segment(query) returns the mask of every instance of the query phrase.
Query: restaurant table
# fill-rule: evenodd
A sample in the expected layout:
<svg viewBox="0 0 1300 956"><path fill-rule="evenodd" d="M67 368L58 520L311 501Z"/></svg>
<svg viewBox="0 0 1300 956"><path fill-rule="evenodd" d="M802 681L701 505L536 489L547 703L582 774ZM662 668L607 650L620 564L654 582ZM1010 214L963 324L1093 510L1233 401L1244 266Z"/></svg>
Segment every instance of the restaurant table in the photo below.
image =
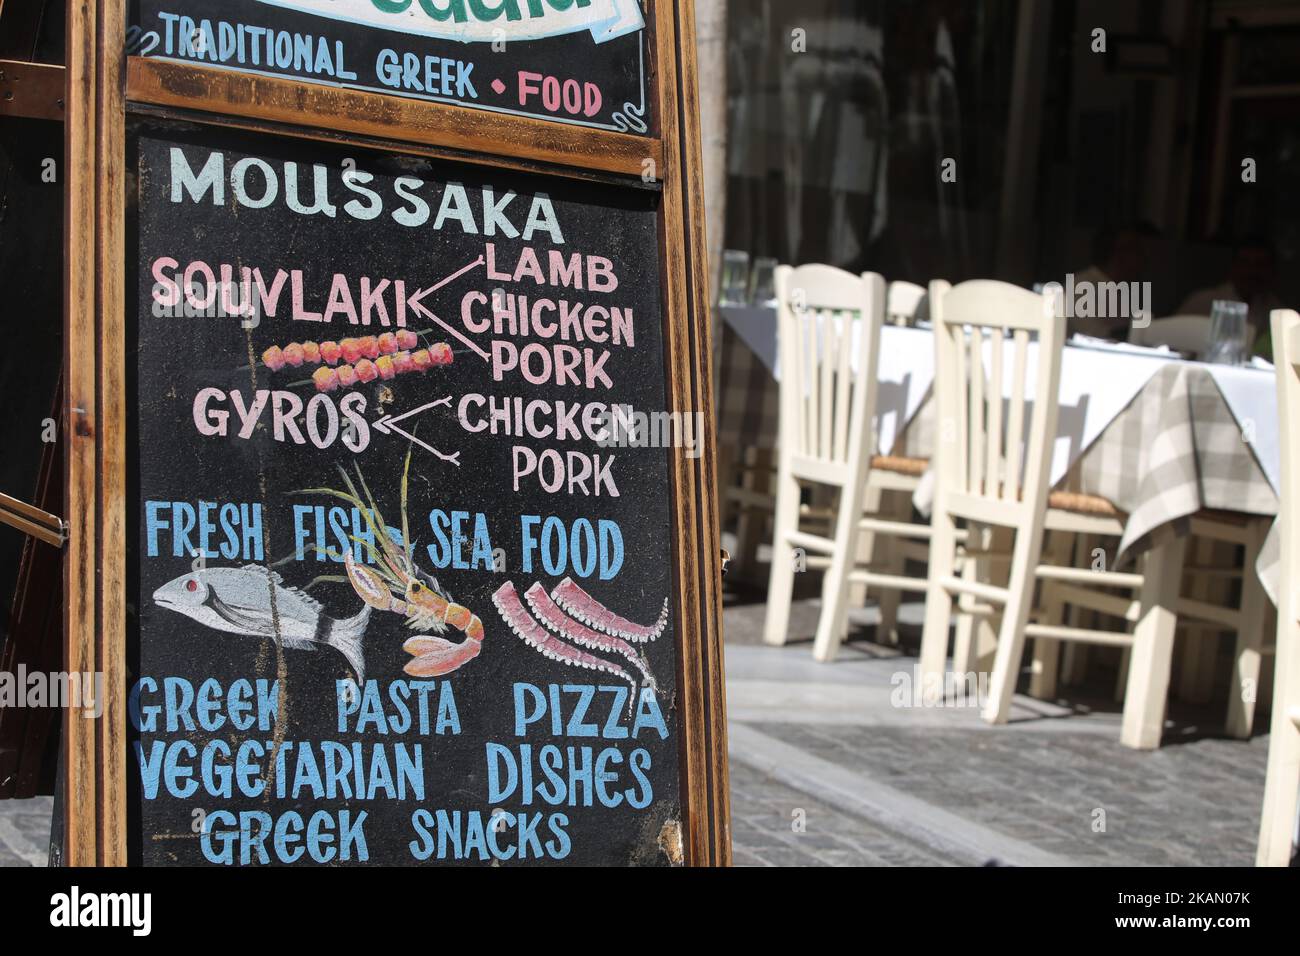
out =
<svg viewBox="0 0 1300 956"><path fill-rule="evenodd" d="M1280 467L1279 426L1273 372L1266 368L1239 368L1184 361L1172 352L1075 340L1063 350L1058 425L1050 473L1053 489L1102 496L1128 516L1111 568L1117 569L1143 556L1145 604L1154 609L1153 623L1137 633L1161 635L1135 645L1138 706L1127 708L1122 741L1130 746L1151 747L1159 744L1170 666L1169 655L1151 647L1171 648L1175 616L1169 610L1180 583L1169 569L1180 568L1192 516L1209 509L1268 519L1277 517ZM778 435L778 384L780 373L774 309L724 308L721 312L717 382L718 438L724 461L745 448L773 449ZM934 447L934 342L928 329L886 326L882 329L875 436L878 454L930 458ZM1272 520L1254 568L1266 595L1275 602L1280 560L1278 524ZM931 489L928 474L912 500L923 513L927 512Z"/></svg>
<svg viewBox="0 0 1300 956"><path fill-rule="evenodd" d="M1211 365L1181 360L1175 353L1093 343L1065 347L1061 365L1060 410L1051 471L1052 488L1105 497L1128 516L1117 556L1121 562L1186 531L1190 516L1207 509L1261 516L1277 516L1280 467L1279 426L1272 370ZM729 449L774 449L778 433L779 360L776 342L776 315L773 309L722 307L718 383L718 444ZM934 445L934 404L930 399L934 370L933 334L927 329L884 326L881 339L876 431L878 454L930 458ZM1255 568L1270 599L1275 599L1280 556L1276 527L1272 528ZM924 483L916 502L925 511L928 490Z"/></svg>

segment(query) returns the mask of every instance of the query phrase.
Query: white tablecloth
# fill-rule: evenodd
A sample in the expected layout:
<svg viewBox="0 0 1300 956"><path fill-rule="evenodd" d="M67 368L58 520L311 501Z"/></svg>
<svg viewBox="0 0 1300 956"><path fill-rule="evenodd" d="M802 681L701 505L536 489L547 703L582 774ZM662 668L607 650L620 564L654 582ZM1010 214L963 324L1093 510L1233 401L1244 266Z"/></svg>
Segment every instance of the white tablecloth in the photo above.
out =
<svg viewBox="0 0 1300 956"><path fill-rule="evenodd" d="M1060 409L1050 480L1056 484L1113 420L1121 413L1161 367L1182 360L1171 353L1124 346L1115 347L1066 345L1061 362ZM933 383L935 355L931 330L889 326L881 330L877 435L881 454L892 451L895 437L920 409ZM1194 363L1210 373L1242 430L1242 434L1275 492L1278 488L1280 471L1279 424L1274 378L1271 371ZM723 308L723 320L779 381L780 376L775 310L754 308ZM1036 364L1036 345L1030 343L1027 388L1032 389ZM1005 342L1004 378L1010 378L1011 341ZM855 322L853 355L857 356L857 333L861 326Z"/></svg>

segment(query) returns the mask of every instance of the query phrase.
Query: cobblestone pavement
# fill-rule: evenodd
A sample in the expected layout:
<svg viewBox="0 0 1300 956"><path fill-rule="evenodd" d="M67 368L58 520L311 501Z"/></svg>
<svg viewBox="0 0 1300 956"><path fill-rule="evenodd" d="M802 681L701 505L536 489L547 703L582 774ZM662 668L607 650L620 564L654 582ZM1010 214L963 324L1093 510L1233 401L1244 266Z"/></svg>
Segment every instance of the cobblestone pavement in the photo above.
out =
<svg viewBox="0 0 1300 956"><path fill-rule="evenodd" d="M731 778L734 864L745 866L817 866L954 865L954 859L861 817L837 809L803 791L787 785L742 762L731 761Z"/></svg>
<svg viewBox="0 0 1300 956"><path fill-rule="evenodd" d="M0 801L0 867L27 866L45 866L47 861L52 807L52 798L42 797L26 800L10 800Z"/></svg>
<svg viewBox="0 0 1300 956"><path fill-rule="evenodd" d="M1253 865L1259 821L1258 797L1262 797L1266 743L1262 740L1250 742L1207 740L1150 754L1119 748L1111 738L1088 734L1019 735L896 729L882 735L877 727L757 725L762 732L838 764L852 765L921 800L1078 864L1119 865Z"/></svg>
<svg viewBox="0 0 1300 956"><path fill-rule="evenodd" d="M729 606L725 613L735 860L740 865L800 864L1251 865L1254 859L1268 737L1242 741L1219 738L1220 700L1201 711L1173 706L1162 749L1137 752L1118 745L1119 705L1096 698L1045 703L1018 696L1010 725L991 728L973 708L894 707L889 700L902 674L910 675L914 660L907 652L867 643L848 644L833 664L816 664L806 641L772 649L756 640L764 611L762 605ZM798 601L791 629L796 635L815 626L816 606ZM807 809L805 833L791 831L795 808Z"/></svg>

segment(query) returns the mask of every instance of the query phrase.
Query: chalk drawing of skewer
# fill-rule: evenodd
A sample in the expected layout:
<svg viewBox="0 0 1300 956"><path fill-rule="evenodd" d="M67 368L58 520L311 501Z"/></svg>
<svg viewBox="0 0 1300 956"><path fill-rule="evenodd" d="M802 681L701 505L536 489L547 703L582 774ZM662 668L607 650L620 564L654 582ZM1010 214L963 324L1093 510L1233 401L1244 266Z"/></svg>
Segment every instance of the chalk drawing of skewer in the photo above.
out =
<svg viewBox="0 0 1300 956"><path fill-rule="evenodd" d="M415 416L429 409L440 406L451 406L451 395L443 398L394 416L386 415L372 423L373 429L382 434L396 433L428 451L440 459L451 463L459 467L460 451L447 455L418 438L412 433L396 425L395 423Z"/></svg>

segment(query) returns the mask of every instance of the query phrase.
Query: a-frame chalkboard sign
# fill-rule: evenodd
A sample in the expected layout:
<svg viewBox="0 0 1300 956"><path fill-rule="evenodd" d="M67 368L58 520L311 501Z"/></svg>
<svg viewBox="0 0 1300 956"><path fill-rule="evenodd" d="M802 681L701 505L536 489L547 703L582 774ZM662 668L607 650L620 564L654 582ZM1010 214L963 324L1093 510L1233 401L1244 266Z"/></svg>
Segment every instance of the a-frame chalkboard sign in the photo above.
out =
<svg viewBox="0 0 1300 956"><path fill-rule="evenodd" d="M104 673L103 718L65 722L64 859L71 864L214 865L719 865L730 859L706 275L691 0L83 0L68 7L67 157L68 671Z"/></svg>

